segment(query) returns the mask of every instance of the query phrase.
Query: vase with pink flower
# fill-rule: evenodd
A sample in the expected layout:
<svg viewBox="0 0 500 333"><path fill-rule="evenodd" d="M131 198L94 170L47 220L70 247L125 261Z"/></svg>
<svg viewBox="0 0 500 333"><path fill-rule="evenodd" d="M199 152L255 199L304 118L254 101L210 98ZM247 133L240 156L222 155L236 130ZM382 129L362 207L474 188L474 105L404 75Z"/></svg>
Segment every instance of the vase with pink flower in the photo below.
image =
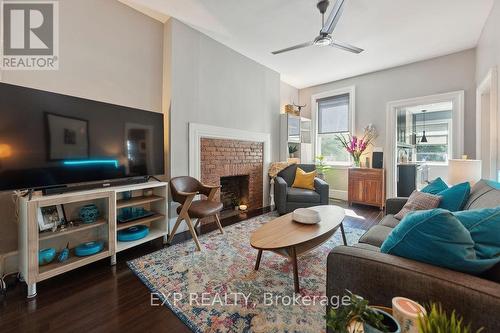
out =
<svg viewBox="0 0 500 333"><path fill-rule="evenodd" d="M346 136L341 134L336 136L337 138L345 149L351 155L353 162L354 167L361 167L361 157L365 152L369 145L371 145L377 136L376 128L371 124L364 128L364 132L363 137L359 138L350 134Z"/></svg>

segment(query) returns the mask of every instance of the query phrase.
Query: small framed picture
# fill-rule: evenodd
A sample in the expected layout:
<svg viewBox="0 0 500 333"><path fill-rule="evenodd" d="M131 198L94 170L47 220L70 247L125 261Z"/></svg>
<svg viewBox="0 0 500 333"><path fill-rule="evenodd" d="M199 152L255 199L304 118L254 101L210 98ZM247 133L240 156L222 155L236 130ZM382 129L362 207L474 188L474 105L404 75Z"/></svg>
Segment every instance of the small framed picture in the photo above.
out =
<svg viewBox="0 0 500 333"><path fill-rule="evenodd" d="M56 205L52 206L41 207L38 212L38 220L39 230L42 231L49 230L60 225L65 219L62 205Z"/></svg>

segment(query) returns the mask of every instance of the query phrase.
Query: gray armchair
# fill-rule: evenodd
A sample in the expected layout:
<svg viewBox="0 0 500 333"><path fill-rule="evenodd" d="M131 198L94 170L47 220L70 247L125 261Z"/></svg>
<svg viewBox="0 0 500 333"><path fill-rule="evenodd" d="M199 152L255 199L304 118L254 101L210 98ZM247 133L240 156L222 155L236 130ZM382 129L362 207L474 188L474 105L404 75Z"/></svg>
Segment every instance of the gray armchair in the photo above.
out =
<svg viewBox="0 0 500 333"><path fill-rule="evenodd" d="M291 212L295 209L321 205L327 205L329 201L329 184L319 178L315 178L315 190L310 190L291 187L295 179L297 166L306 172L314 171L317 167L313 164L295 164L289 166L280 172L278 174L275 178L274 189L274 198L276 207L279 214L282 215Z"/></svg>

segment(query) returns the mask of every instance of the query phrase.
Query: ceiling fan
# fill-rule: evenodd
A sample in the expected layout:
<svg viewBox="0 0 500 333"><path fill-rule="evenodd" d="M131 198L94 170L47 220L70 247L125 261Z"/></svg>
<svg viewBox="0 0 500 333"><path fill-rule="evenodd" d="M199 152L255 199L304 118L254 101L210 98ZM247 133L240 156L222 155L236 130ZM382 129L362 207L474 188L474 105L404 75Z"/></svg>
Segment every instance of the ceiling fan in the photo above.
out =
<svg viewBox="0 0 500 333"><path fill-rule="evenodd" d="M300 44L273 52L271 53L275 55L286 52L310 46L314 45L321 46L330 46L358 54L365 50L349 44L333 39L331 35L337 24L341 16L344 6L345 0L337 0L325 24L324 15L331 1L327 0L318 0L317 6L322 16L322 28L319 35L313 41Z"/></svg>

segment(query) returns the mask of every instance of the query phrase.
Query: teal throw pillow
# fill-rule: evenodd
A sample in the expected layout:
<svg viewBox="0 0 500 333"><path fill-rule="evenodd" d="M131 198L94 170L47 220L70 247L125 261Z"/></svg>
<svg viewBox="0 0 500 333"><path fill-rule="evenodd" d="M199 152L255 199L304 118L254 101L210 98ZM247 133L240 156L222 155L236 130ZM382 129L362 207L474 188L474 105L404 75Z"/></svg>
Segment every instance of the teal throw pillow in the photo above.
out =
<svg viewBox="0 0 500 333"><path fill-rule="evenodd" d="M478 258L487 259L500 257L500 207L496 207L494 208L487 208L462 211L453 213L455 217L459 220L470 233L472 238L475 243L474 247Z"/></svg>
<svg viewBox="0 0 500 333"><path fill-rule="evenodd" d="M464 182L451 187L436 194L441 197L441 202L440 200L439 208L445 209L453 212L462 210L467 202L470 192L470 185L468 182Z"/></svg>
<svg viewBox="0 0 500 333"><path fill-rule="evenodd" d="M448 185L439 177L438 177L422 189L421 188L421 192L437 195L440 192L445 190L448 189Z"/></svg>
<svg viewBox="0 0 500 333"><path fill-rule="evenodd" d="M382 245L381 252L411 259L425 263L471 274L481 274L500 262L500 257L489 259L482 259L477 256L474 246L474 242L468 230L453 214L446 210L440 208L423 211L417 211L407 214L399 224L392 231Z"/></svg>

